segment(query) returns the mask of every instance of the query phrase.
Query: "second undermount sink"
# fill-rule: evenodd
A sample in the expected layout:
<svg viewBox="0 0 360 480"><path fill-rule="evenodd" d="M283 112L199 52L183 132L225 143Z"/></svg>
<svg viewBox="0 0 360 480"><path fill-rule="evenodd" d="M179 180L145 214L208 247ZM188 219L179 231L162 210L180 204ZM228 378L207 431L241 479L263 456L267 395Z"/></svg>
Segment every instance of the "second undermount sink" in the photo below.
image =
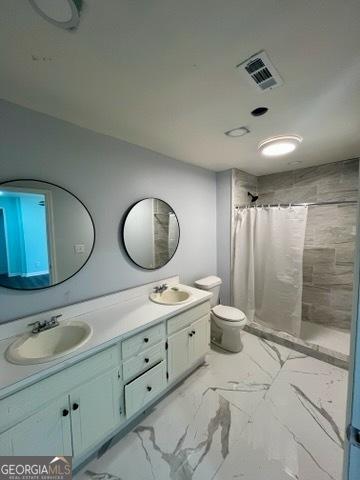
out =
<svg viewBox="0 0 360 480"><path fill-rule="evenodd" d="M36 334L30 333L24 334L9 346L6 352L6 357L9 362L23 365L45 363L63 356L79 348L87 342L92 334L92 328L87 323L79 321L66 321L55 327Z"/></svg>
<svg viewBox="0 0 360 480"><path fill-rule="evenodd" d="M165 305L175 305L185 303L190 300L191 295L189 292L180 289L176 287L171 287L160 293L154 293L150 294L150 298L153 302Z"/></svg>

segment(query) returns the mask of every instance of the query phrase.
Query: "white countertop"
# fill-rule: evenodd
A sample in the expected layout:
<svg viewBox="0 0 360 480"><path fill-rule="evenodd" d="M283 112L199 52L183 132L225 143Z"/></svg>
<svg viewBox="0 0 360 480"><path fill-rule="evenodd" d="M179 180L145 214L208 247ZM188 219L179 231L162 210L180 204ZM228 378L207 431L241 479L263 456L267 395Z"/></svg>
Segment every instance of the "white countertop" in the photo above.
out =
<svg viewBox="0 0 360 480"><path fill-rule="evenodd" d="M188 286L179 284L179 288L191 292L191 298L188 303L177 305L160 305L149 300L148 295L143 295L89 312L74 316L73 319L85 322L93 328L93 334L87 343L75 351L65 356L47 363L32 365L19 365L8 362L5 357L6 348L18 337L11 337L0 341L0 397L4 397L26 386L36 382L77 362L145 328L162 321L210 299L211 293L193 288Z"/></svg>

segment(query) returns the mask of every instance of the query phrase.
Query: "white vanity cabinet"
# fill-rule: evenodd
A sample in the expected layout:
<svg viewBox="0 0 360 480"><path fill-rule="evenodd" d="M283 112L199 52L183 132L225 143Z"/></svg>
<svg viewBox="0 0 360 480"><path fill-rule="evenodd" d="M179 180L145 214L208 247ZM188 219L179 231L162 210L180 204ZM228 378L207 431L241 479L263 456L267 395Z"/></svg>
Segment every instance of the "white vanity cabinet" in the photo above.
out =
<svg viewBox="0 0 360 480"><path fill-rule="evenodd" d="M97 377L74 390L70 394L71 423L72 427L73 449L73 456L77 457L90 448L98 443L117 426L120 425L123 415L123 401L121 379L118 367Z"/></svg>
<svg viewBox="0 0 360 480"><path fill-rule="evenodd" d="M209 349L210 337L210 310L208 301L172 319L168 320L168 374L170 382L174 380L188 370L194 364L206 354Z"/></svg>
<svg viewBox="0 0 360 480"><path fill-rule="evenodd" d="M178 381L199 364L209 349L210 335L209 323L210 319L210 303L206 301L166 320L160 321L133 334L127 332L125 339L113 339L116 343L109 347L28 386L0 400L0 455L73 455L73 465L79 465L104 442L135 419L137 415L157 400Z"/></svg>
<svg viewBox="0 0 360 480"><path fill-rule="evenodd" d="M3 432L0 436L0 455L79 455L97 443L124 419L123 410L122 378L120 363L120 349L119 344L95 355L14 394L0 401L0 428Z"/></svg>
<svg viewBox="0 0 360 480"><path fill-rule="evenodd" d="M53 401L39 411L33 414L12 428L0 435L0 455L32 455L36 456L51 455L58 451L60 455L72 455L71 427L70 423L69 406L68 396L64 396L58 400Z"/></svg>

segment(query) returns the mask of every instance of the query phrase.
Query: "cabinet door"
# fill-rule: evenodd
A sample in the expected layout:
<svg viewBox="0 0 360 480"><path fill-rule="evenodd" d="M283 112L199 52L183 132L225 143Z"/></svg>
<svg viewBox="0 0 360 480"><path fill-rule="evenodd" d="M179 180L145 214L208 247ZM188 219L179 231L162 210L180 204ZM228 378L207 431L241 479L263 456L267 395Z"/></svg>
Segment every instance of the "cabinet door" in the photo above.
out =
<svg viewBox="0 0 360 480"><path fill-rule="evenodd" d="M0 435L0 457L3 456L11 456L12 454L11 441L10 437L9 432L4 432L4 433Z"/></svg>
<svg viewBox="0 0 360 480"><path fill-rule="evenodd" d="M70 422L69 403L68 396L65 396L61 399L53 402L36 413L26 419L0 436L0 455L9 454L15 456L19 455L32 456L47 456L72 455L71 433Z"/></svg>
<svg viewBox="0 0 360 480"><path fill-rule="evenodd" d="M188 369L190 362L190 341L192 337L190 337L190 328L186 328L181 330L168 338L168 365L169 381L172 381Z"/></svg>
<svg viewBox="0 0 360 480"><path fill-rule="evenodd" d="M209 316L205 316L200 319L192 324L190 330L192 335L191 339L190 350L190 364L195 362L207 353L209 349L210 337L210 329Z"/></svg>
<svg viewBox="0 0 360 480"><path fill-rule="evenodd" d="M74 457L76 457L101 441L105 436L118 427L123 419L123 405L122 385L118 368L97 377L72 391L70 395L71 419L72 424Z"/></svg>

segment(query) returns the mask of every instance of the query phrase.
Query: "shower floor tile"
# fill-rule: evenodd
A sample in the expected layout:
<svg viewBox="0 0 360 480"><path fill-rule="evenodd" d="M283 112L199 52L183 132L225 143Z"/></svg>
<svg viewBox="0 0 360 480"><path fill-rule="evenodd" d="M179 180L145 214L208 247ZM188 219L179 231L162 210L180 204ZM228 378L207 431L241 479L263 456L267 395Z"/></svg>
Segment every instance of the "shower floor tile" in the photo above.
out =
<svg viewBox="0 0 360 480"><path fill-rule="evenodd" d="M132 431L120 440L115 439L102 449L100 455L89 463L75 476L75 480L226 480L233 479L256 480L340 480L343 450L347 379L346 371L245 332L243 336L244 348L239 354L230 354L216 348L209 354L208 363L199 369L151 410Z"/></svg>
<svg viewBox="0 0 360 480"><path fill-rule="evenodd" d="M350 346L350 332L338 330L326 327L322 325L309 322L303 321L301 325L301 338L307 342L315 344L341 353L349 356Z"/></svg>

